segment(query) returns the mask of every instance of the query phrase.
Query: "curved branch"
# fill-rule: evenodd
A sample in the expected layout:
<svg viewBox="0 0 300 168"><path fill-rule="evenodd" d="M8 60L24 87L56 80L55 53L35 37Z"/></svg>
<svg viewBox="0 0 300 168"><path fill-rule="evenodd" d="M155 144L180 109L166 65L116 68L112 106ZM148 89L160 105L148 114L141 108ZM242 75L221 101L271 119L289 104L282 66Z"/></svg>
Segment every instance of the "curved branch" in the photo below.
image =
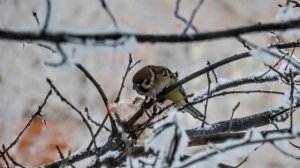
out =
<svg viewBox="0 0 300 168"><path fill-rule="evenodd" d="M51 4L50 0L47 0L47 10L46 17L43 27L41 31L41 34L45 34L47 30L50 18L51 10Z"/></svg>
<svg viewBox="0 0 300 168"><path fill-rule="evenodd" d="M57 67L63 65L65 62L66 64L67 59L67 55L66 54L63 50L60 43L56 43L57 50L59 51L61 58L61 60L60 61L56 63L50 62L45 62L45 66L46 65L54 67Z"/></svg>

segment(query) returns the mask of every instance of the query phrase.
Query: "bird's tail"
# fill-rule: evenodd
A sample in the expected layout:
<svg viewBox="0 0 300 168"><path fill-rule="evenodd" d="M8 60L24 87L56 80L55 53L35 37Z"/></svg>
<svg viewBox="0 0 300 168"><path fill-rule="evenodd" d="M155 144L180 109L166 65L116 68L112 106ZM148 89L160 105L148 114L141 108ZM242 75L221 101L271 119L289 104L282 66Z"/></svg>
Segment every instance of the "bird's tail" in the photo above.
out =
<svg viewBox="0 0 300 168"><path fill-rule="evenodd" d="M202 113L192 106L188 106L183 109L183 110L191 114L194 118L199 119L200 118L204 118L204 115Z"/></svg>

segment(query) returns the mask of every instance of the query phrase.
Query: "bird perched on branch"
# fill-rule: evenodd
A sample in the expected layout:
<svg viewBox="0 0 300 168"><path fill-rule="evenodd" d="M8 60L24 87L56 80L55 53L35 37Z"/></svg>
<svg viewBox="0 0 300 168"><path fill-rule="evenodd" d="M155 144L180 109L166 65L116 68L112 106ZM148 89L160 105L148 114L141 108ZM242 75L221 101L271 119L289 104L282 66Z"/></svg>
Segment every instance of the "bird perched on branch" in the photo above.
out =
<svg viewBox="0 0 300 168"><path fill-rule="evenodd" d="M133 83L133 89L137 91L138 94L153 98L157 98L157 95L163 91L163 90L176 83L177 81L177 73L175 73L171 72L168 68L161 66L149 65L142 68L138 71L136 73L133 77L132 81ZM182 86L179 86L171 91L162 96L162 99L158 100L164 101L166 99L170 100L174 103L176 108L180 108L186 105L187 105L188 101L187 102L186 94ZM190 113L193 117L198 119L204 117L203 114L196 109L192 106L188 106L183 109L183 110Z"/></svg>

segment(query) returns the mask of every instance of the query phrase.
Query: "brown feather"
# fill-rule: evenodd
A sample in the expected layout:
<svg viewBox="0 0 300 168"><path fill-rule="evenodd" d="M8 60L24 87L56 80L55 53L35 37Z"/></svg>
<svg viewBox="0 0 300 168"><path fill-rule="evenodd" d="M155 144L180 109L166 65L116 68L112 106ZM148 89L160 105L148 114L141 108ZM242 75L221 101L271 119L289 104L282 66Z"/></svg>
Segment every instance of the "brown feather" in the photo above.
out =
<svg viewBox="0 0 300 168"><path fill-rule="evenodd" d="M137 72L136 73L133 77L132 80L133 83L136 83L141 84L144 80L146 75L147 76L151 77L151 72L149 71L149 67L151 66L147 65L149 66L146 66L141 69Z"/></svg>

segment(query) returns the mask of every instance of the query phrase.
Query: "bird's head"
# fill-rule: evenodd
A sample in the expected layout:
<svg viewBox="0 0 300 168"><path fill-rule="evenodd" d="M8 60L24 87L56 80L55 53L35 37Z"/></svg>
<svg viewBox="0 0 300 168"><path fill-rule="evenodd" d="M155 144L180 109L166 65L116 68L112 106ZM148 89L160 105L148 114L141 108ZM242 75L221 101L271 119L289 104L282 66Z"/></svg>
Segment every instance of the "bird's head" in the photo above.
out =
<svg viewBox="0 0 300 168"><path fill-rule="evenodd" d="M133 77L132 80L133 85L133 89L137 91L139 94L144 95L150 89L155 77L155 75L151 67L152 66L146 66L144 67L138 71L136 73Z"/></svg>

